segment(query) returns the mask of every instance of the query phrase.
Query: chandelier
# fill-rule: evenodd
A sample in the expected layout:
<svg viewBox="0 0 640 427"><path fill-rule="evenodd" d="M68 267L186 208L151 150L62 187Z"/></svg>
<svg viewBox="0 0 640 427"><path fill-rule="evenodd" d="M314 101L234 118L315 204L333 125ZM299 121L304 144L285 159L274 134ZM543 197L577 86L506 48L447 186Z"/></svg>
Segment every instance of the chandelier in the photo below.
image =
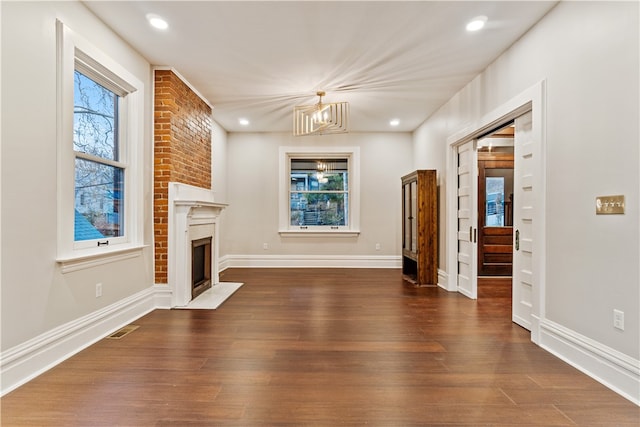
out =
<svg viewBox="0 0 640 427"><path fill-rule="evenodd" d="M348 132L348 123L349 107L348 102L330 103L322 103L322 97L326 95L324 91L318 91L319 101L316 105L311 105L295 106L293 119L294 123L294 136L318 135Z"/></svg>
<svg viewBox="0 0 640 427"><path fill-rule="evenodd" d="M327 175L332 173L335 166L331 163L322 160L317 162L316 167L317 171L316 174L316 178L319 183L327 183L328 181Z"/></svg>

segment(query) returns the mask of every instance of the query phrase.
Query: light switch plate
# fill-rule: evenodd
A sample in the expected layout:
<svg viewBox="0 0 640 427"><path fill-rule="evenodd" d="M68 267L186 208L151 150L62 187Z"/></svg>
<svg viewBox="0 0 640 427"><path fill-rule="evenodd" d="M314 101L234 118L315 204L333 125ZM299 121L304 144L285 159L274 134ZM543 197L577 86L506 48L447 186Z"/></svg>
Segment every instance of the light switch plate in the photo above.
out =
<svg viewBox="0 0 640 427"><path fill-rule="evenodd" d="M613 195L609 196L596 196L596 215L611 214L625 214L625 200L624 195Z"/></svg>

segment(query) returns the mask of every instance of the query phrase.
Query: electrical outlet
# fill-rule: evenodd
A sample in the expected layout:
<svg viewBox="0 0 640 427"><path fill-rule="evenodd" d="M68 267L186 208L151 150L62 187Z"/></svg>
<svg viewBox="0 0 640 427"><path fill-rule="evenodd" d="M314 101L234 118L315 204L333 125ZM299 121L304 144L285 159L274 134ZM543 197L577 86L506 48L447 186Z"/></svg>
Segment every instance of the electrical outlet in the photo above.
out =
<svg viewBox="0 0 640 427"><path fill-rule="evenodd" d="M268 250L269 248L269 247L268 243L263 243L263 248L264 250Z"/></svg>
<svg viewBox="0 0 640 427"><path fill-rule="evenodd" d="M624 312L619 310L614 309L613 312L613 327L621 330L624 330Z"/></svg>
<svg viewBox="0 0 640 427"><path fill-rule="evenodd" d="M102 283L97 283L95 288L95 292L96 298L98 298L102 296Z"/></svg>
<svg viewBox="0 0 640 427"><path fill-rule="evenodd" d="M376 243L375 248L378 252L381 248L381 247L380 243Z"/></svg>

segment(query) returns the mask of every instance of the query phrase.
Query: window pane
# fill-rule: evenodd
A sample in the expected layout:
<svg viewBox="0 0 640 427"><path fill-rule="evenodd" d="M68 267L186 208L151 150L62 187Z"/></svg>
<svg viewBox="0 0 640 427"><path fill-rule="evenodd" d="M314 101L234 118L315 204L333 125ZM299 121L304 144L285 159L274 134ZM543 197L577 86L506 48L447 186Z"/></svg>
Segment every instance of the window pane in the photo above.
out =
<svg viewBox="0 0 640 427"><path fill-rule="evenodd" d="M485 203L486 209L485 226L504 226L504 177L486 177L486 199Z"/></svg>
<svg viewBox="0 0 640 427"><path fill-rule="evenodd" d="M119 160L117 133L117 118L118 96L114 93L100 85L88 77L75 70L74 77L74 150L111 160Z"/></svg>
<svg viewBox="0 0 640 427"><path fill-rule="evenodd" d="M333 159L329 160L311 159L291 159L291 191L348 191L348 163L347 159Z"/></svg>
<svg viewBox="0 0 640 427"><path fill-rule="evenodd" d="M348 159L342 158L319 159L315 158L292 158L290 165L290 226L348 226L348 191L349 187L348 178Z"/></svg>
<svg viewBox="0 0 640 427"><path fill-rule="evenodd" d="M97 239L105 237L117 237L124 235L124 213L123 198L124 169L83 159L76 158L75 179L75 217L74 240L77 241Z"/></svg>
<svg viewBox="0 0 640 427"><path fill-rule="evenodd" d="M295 226L343 226L347 225L348 197L347 193L327 193L319 192L311 193L291 192L290 201L290 225Z"/></svg>

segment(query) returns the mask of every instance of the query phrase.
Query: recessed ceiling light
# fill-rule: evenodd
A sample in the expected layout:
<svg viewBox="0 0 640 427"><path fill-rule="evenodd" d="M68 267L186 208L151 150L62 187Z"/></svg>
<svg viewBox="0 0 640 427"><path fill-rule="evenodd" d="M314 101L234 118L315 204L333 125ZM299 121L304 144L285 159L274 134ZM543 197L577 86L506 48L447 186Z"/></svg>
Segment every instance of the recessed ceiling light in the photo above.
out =
<svg viewBox="0 0 640 427"><path fill-rule="evenodd" d="M392 126L398 126L400 122L398 119L393 119L388 123Z"/></svg>
<svg viewBox="0 0 640 427"><path fill-rule="evenodd" d="M488 19L486 16L482 15L483 16L478 16L474 18L467 24L466 29L466 30L471 32L473 31L477 31L483 28L485 25Z"/></svg>
<svg viewBox="0 0 640 427"><path fill-rule="evenodd" d="M161 17L155 14L147 14L146 17L151 26L158 29L163 30L169 29L168 28L168 24L166 20L165 20Z"/></svg>
<svg viewBox="0 0 640 427"><path fill-rule="evenodd" d="M239 124L243 126L246 126L250 124L248 123L250 123L248 119L244 118L240 118L239 120Z"/></svg>

